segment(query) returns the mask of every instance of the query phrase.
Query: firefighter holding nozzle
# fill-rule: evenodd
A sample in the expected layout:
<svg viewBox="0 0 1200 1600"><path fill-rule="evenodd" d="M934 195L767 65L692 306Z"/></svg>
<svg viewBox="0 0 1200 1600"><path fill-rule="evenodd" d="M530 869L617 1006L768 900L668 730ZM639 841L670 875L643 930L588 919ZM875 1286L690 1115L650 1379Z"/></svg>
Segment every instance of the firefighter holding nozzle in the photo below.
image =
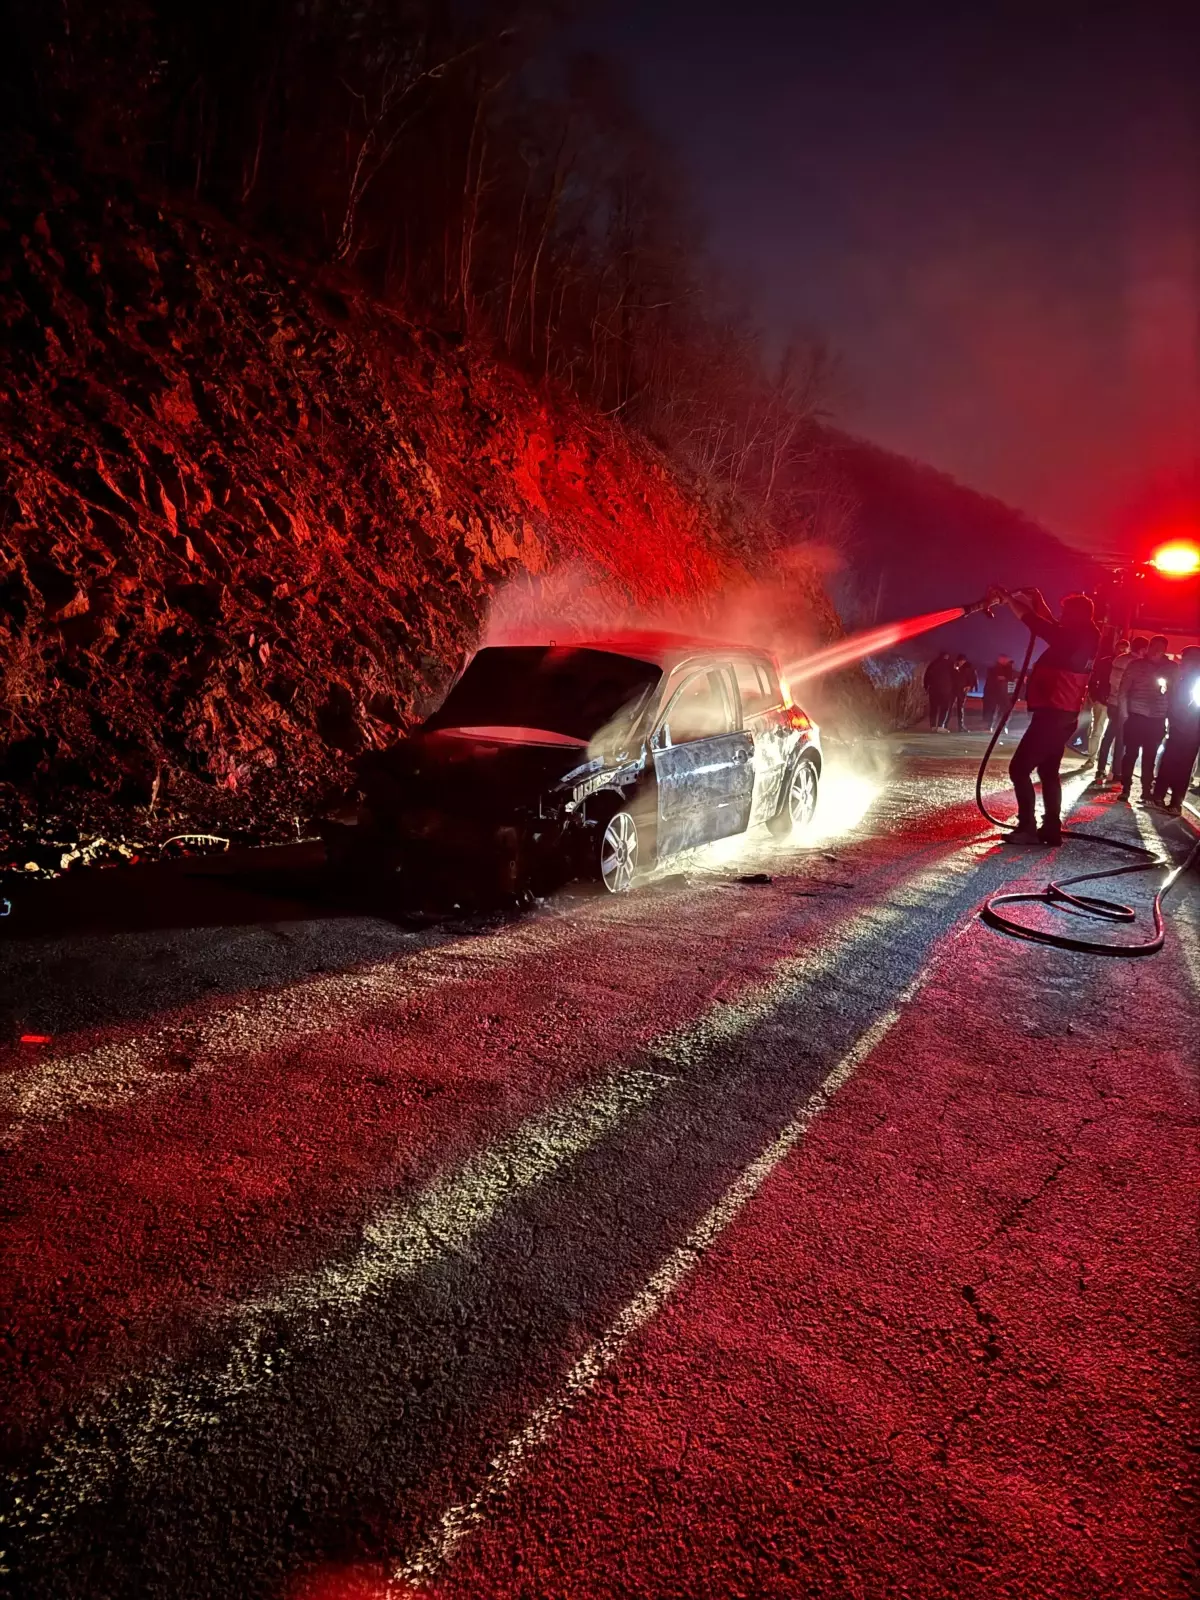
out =
<svg viewBox="0 0 1200 1600"><path fill-rule="evenodd" d="M1025 696L1031 721L1010 761L1009 771L1018 805L1018 825L1007 837L1009 843L1055 846L1061 843L1061 761L1085 703L1100 638L1090 597L1076 593L1063 599L1061 619L1056 620L1038 589L1032 587L1011 593L996 593L1048 647L1032 667ZM1035 769L1040 779L1044 814L1041 829L1037 826L1032 775Z"/></svg>

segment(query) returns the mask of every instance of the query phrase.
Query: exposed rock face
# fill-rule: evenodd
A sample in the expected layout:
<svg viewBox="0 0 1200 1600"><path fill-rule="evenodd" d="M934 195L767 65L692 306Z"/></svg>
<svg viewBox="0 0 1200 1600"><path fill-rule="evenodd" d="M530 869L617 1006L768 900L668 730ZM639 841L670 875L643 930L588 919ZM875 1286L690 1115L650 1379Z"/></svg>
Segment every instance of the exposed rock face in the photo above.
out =
<svg viewBox="0 0 1200 1600"><path fill-rule="evenodd" d="M544 397L520 375L467 344L386 312L343 284L316 280L210 220L96 183L61 184L30 162L10 183L0 218L0 668L0 793L12 828L52 809L87 827L130 808L279 829L345 770L348 754L386 740L426 711L479 633L490 593L501 580L575 560L633 606L664 600L688 604L717 589L731 568L711 521L656 455L613 424Z"/></svg>

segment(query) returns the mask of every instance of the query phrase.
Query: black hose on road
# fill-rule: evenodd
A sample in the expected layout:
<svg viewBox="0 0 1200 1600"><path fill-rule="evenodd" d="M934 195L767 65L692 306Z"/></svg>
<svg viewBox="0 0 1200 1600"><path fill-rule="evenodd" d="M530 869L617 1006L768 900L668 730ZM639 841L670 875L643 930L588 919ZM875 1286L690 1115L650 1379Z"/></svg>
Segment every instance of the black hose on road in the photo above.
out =
<svg viewBox="0 0 1200 1600"><path fill-rule="evenodd" d="M1140 957L1158 953L1166 940L1162 902L1184 873L1200 858L1200 836L1195 840L1187 856L1178 864L1143 845L1081 830L1062 830L1063 837L1081 840L1134 854L1140 858L1131 864L1050 881L1042 891L993 895L985 901L980 916L991 926L1012 936L1073 951L1109 956ZM1136 921L1137 909L1095 895L1071 893L1069 886L1162 869L1169 871L1152 900L1152 937L1134 944L1114 944L1076 937L1030 926L1003 913L998 907L1027 903L1047 905L1108 922L1125 923ZM989 742L978 769L975 794L977 806L984 818L1005 832L1016 825L995 816L988 809L983 793L986 770L1029 669L1037 635L1031 629L1029 642L1012 697Z"/></svg>

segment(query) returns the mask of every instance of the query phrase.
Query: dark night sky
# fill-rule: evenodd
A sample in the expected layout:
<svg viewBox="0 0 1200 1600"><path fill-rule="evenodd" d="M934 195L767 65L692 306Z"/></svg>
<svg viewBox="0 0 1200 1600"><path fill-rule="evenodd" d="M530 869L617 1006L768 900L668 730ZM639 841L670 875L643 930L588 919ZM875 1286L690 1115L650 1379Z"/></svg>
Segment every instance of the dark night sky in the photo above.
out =
<svg viewBox="0 0 1200 1600"><path fill-rule="evenodd" d="M843 357L839 420L885 445L925 460L1032 513L1069 539L1097 550L1118 549L1174 523L1200 485L1200 4L961 1L952 6L846 3L811 6L737 0L608 0L585 30L590 40L628 65L640 106L680 163L718 263L744 288L757 317L777 336L798 325L821 329Z"/></svg>

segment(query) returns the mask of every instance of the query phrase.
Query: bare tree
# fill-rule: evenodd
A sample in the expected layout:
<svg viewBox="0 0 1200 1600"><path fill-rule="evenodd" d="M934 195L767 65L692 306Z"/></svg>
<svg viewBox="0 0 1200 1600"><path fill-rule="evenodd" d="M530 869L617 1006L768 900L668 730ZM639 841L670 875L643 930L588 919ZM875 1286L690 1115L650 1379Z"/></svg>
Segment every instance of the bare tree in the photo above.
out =
<svg viewBox="0 0 1200 1600"><path fill-rule="evenodd" d="M717 493L790 527L813 524L821 471L818 422L827 404L832 365L819 343L792 338L776 354L710 270L669 158L639 117L617 73L593 55L552 66L539 41L557 17L556 0L494 0L485 8L449 0L71 0L68 8L30 8L21 49L41 99L88 149L120 149L124 164L237 211L244 223L277 230L295 248L351 265L369 287L500 347L544 381L562 383L606 414L644 431Z"/></svg>

